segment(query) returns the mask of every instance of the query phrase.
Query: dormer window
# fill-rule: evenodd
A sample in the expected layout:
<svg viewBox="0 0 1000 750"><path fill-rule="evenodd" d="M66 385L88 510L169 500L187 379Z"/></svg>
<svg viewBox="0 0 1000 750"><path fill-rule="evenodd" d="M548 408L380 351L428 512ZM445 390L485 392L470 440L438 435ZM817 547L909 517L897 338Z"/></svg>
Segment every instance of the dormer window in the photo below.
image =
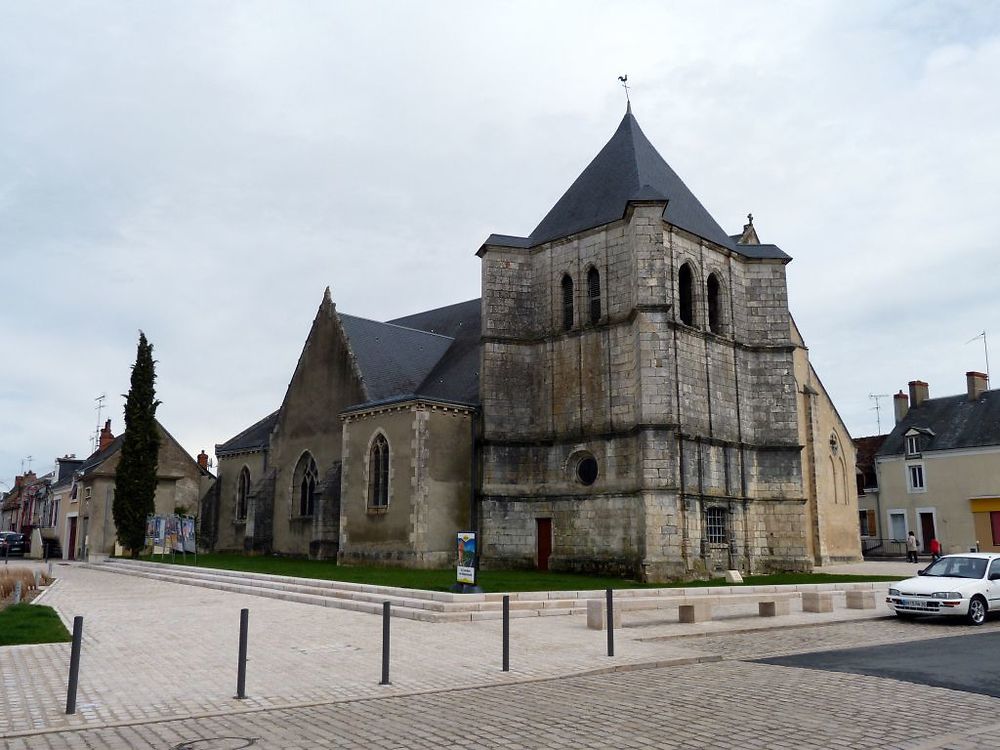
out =
<svg viewBox="0 0 1000 750"><path fill-rule="evenodd" d="M920 444L919 435L908 435L906 438L906 455L910 456L919 455L920 453Z"/></svg>

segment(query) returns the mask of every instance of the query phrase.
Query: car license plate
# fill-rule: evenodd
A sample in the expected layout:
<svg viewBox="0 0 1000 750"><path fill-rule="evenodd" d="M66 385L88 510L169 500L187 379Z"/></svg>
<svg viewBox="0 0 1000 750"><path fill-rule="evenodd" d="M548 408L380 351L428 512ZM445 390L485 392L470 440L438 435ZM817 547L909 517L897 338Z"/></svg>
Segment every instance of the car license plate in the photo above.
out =
<svg viewBox="0 0 1000 750"><path fill-rule="evenodd" d="M901 599L900 601L900 605L903 606L914 606L916 603L912 600L905 599Z"/></svg>

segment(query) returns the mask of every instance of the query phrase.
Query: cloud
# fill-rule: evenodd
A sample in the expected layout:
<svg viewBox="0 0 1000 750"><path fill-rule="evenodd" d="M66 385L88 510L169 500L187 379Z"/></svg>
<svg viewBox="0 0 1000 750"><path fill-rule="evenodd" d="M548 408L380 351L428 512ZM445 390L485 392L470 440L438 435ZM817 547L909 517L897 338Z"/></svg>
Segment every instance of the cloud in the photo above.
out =
<svg viewBox="0 0 1000 750"><path fill-rule="evenodd" d="M8 4L0 8L0 258L5 295L0 318L6 365L0 395L0 480L13 476L28 453L43 463L66 452L84 453L96 421L93 399L104 391L117 428L140 327L155 345L162 422L192 453L226 439L278 406L326 284L343 312L385 319L478 296L480 267L474 252L489 232L528 233L614 131L625 103L616 76L629 73L634 110L649 138L725 228L736 232L750 210L762 236L795 256L788 269L790 303L821 376L854 433L875 431L868 393L892 392L919 376L939 395L962 391L964 370L982 367L982 350L963 342L998 322L992 252L997 227L1000 12L990 4L902 2L674 3L417 4L220 2L122 5L99 1L73 4Z"/></svg>

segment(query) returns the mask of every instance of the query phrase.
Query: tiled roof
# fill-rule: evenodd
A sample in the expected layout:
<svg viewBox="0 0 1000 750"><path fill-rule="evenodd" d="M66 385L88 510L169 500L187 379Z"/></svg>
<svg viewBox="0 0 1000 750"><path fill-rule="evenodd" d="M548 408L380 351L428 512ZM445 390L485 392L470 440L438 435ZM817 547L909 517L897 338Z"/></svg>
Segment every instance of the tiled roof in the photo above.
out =
<svg viewBox="0 0 1000 750"><path fill-rule="evenodd" d="M922 451L932 451L991 446L1000 446L1000 389L983 392L976 401L969 401L966 394L930 399L910 409L892 431L877 455L884 456L904 454L905 449L904 435L910 429L929 430L934 434L926 436L921 445Z"/></svg>

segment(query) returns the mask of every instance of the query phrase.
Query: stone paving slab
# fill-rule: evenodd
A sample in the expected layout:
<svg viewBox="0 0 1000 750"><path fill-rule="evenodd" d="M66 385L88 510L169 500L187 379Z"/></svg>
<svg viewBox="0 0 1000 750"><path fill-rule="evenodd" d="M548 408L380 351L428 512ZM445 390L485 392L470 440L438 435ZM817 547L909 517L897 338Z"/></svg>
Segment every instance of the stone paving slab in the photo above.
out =
<svg viewBox="0 0 1000 750"><path fill-rule="evenodd" d="M610 660L605 653L605 632L587 630L585 616L536 617L512 622L511 673L500 672L501 623L497 620L434 624L399 619L392 622L392 686L380 686L381 620L366 614L118 575L73 565L56 565L59 581L43 598L69 622L79 613L86 618L77 716L63 715L69 644L0 648L0 737L67 728L125 724L299 705L363 700L487 685L522 683L555 677L721 657L712 647L711 635L766 627L761 635L774 639L778 628L799 627L848 618L854 621L883 616L886 612L835 610L834 615L797 613L777 618L760 618L735 610L723 619L691 626L672 622L651 622L616 632L616 656ZM234 700L239 609L250 608L250 658L248 666L247 701Z"/></svg>
<svg viewBox="0 0 1000 750"><path fill-rule="evenodd" d="M56 733L8 740L6 750L96 750L201 750L234 750L249 746L266 750L298 750L308 748L436 750L440 748L570 749L581 748L652 748L668 750L825 750L849 748L860 750L991 750L997 746L999 700L982 696L877 678L740 662L724 662L574 678L526 684L492 686L287 709L266 710L191 720L151 722L132 726Z"/></svg>

